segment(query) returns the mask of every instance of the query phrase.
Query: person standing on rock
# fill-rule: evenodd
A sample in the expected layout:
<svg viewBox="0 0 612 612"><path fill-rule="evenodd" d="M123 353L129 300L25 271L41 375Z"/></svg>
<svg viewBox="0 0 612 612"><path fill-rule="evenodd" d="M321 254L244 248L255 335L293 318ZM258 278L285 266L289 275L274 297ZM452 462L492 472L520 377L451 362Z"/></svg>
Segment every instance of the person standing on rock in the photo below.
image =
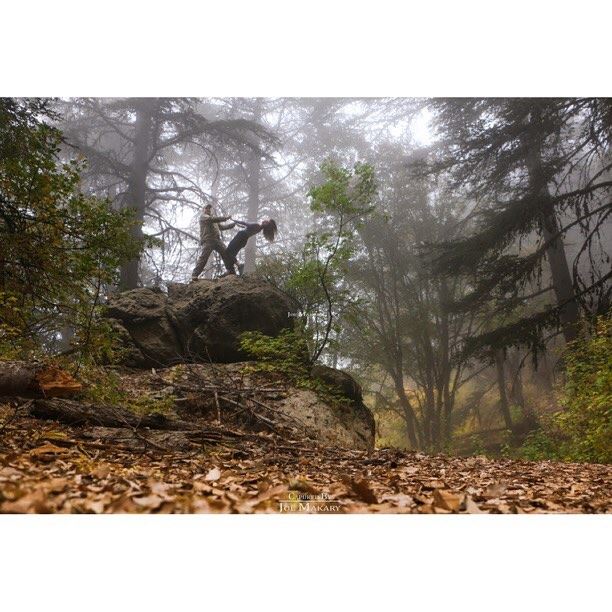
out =
<svg viewBox="0 0 612 612"><path fill-rule="evenodd" d="M212 252L215 251L220 255L228 272L233 269L233 260L227 256L226 248L221 238L220 231L232 229L235 225L234 221L228 224L222 225L222 223L230 219L230 216L213 216L213 209L212 204L207 204L199 218L200 228L200 235L201 253L192 274L192 280L196 280L204 269Z"/></svg>

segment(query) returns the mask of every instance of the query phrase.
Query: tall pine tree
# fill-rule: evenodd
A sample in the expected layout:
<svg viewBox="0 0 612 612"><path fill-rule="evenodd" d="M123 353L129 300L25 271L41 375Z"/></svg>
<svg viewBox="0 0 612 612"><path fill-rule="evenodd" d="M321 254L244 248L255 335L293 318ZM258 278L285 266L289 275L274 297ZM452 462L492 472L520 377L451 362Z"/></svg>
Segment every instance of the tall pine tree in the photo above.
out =
<svg viewBox="0 0 612 612"><path fill-rule="evenodd" d="M612 137L612 101L604 99L454 99L429 102L440 138L435 159L426 170L448 178L452 189L461 191L474 202L473 211L456 229L455 237L435 247L433 260L435 270L446 275L464 274L472 278L472 290L462 301L452 305L456 309L486 308L492 313L503 315L501 325L469 340L465 348L471 353L520 344L541 349L544 329L559 327L567 342L575 339L580 316L608 310L611 296L609 257L597 242L601 228L612 211L612 158L610 152ZM581 243L570 269L563 238L569 231L579 235ZM550 290L555 298L542 304L540 297ZM550 287L541 288L542 278L550 278ZM542 267L547 260L548 270Z"/></svg>

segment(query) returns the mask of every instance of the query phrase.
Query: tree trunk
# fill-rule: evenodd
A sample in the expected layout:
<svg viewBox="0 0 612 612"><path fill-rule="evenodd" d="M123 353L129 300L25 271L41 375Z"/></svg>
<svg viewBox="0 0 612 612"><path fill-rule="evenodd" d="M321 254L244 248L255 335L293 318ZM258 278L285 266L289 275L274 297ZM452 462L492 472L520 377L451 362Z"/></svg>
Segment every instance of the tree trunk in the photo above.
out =
<svg viewBox="0 0 612 612"><path fill-rule="evenodd" d="M37 418L54 420L67 424L85 424L112 427L148 428L164 430L185 431L194 430L198 427L192 423L168 417L160 414L146 415L137 415L125 409L115 406L83 403L64 399L37 399L30 409L31 415Z"/></svg>
<svg viewBox="0 0 612 612"><path fill-rule="evenodd" d="M31 362L11 361L2 361L0 365L0 396L39 397L65 397L73 395L81 391L81 385L66 372L59 368Z"/></svg>
<svg viewBox="0 0 612 612"><path fill-rule="evenodd" d="M131 236L136 240L140 241L143 237L142 229L146 205L146 185L148 169L152 130L153 108L156 101L149 99L138 99L136 103L136 114L134 138L134 153L128 185L128 190L124 207L134 209L134 224L131 229ZM139 285L139 276L138 272L140 260L138 257L127 262L121 267L120 286L122 290L133 289Z"/></svg>
<svg viewBox="0 0 612 612"><path fill-rule="evenodd" d="M253 223L257 222L259 213L260 198L261 158L257 152L253 151L250 156L247 163L248 204L247 218L248 222ZM245 248L245 254L244 273L249 274L254 273L256 265L256 236L249 239ZM262 109L261 104L261 100L257 98L253 112L253 121L260 122Z"/></svg>
<svg viewBox="0 0 612 612"><path fill-rule="evenodd" d="M404 388L403 379L398 376L393 376L395 385L396 393L401 407L404 413L408 438L412 448L415 449L419 447L416 426L416 418L412 406Z"/></svg>
<svg viewBox="0 0 612 612"><path fill-rule="evenodd" d="M579 315L578 305L575 298L572 276L568 265L562 236L557 236L560 227L553 209L543 215L541 223L542 235L545 241L550 243L547 249L547 258L549 263L557 304L564 304L560 311L560 318L565 340L569 342L576 338ZM535 106L530 114L529 125L531 139L527 139L528 133L523 140L526 148L526 162L529 178L530 188L533 194L544 203L551 201L547 178L543 170L541 149L542 145L541 134L539 125L541 120L539 109Z"/></svg>
<svg viewBox="0 0 612 612"><path fill-rule="evenodd" d="M543 353L539 358L537 370L533 371L532 379L544 387L546 393L552 396L554 391L554 371L551 367L549 360L546 353Z"/></svg>
<svg viewBox="0 0 612 612"><path fill-rule="evenodd" d="M247 165L248 177L248 209L247 216L248 222L253 223L257 222L259 210L260 198L260 187L261 159L257 153L253 153ZM249 274L255 272L256 262L256 237L251 237L248 242L245 248L245 258L244 273Z"/></svg>
<svg viewBox="0 0 612 612"><path fill-rule="evenodd" d="M452 411L453 401L450 391L450 383L452 368L450 357L450 335L449 314L447 310L447 305L449 302L449 289L446 279L442 279L440 283L440 303L442 308L441 319L441 331L440 344L442 353L440 359L440 374L442 390L443 408L443 440L446 445L450 442L452 434Z"/></svg>
<svg viewBox="0 0 612 612"><path fill-rule="evenodd" d="M509 430L513 431L513 426L506 389L504 366L504 358L503 351L499 350L495 350L495 361L497 377L497 381L500 398L499 406L505 425Z"/></svg>
<svg viewBox="0 0 612 612"><path fill-rule="evenodd" d="M75 329L73 325L66 324L61 328L60 333L60 341L59 345L60 351L65 352L71 350L72 341L75 335Z"/></svg>
<svg viewBox="0 0 612 612"><path fill-rule="evenodd" d="M219 185L219 174L217 174L214 179L211 186L211 195L213 202L218 203ZM214 275L214 257L209 260L205 268L203 276L207 279L213 279Z"/></svg>
<svg viewBox="0 0 612 612"><path fill-rule="evenodd" d="M437 415L435 397L432 380L428 380L424 390L423 412L422 419L423 428L422 437L422 443L425 448L429 448L433 447L437 438L439 430L439 424L437 420Z"/></svg>
<svg viewBox="0 0 612 612"><path fill-rule="evenodd" d="M511 352L508 356L508 362L511 372L512 382L510 388L510 397L513 403L519 406L523 409L525 409L526 403L524 395L521 366L521 360L519 352Z"/></svg>
<svg viewBox="0 0 612 612"><path fill-rule="evenodd" d="M524 410L526 409L526 403L524 395L523 384L520 369L516 374L511 387L511 391L510 395L513 402Z"/></svg>

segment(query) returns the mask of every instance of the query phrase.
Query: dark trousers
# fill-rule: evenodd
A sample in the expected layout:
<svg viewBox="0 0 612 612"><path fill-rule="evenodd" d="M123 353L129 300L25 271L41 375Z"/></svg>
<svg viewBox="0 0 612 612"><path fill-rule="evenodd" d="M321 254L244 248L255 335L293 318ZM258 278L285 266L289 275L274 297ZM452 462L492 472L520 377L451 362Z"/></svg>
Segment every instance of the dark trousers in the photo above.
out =
<svg viewBox="0 0 612 612"><path fill-rule="evenodd" d="M202 243L202 250L192 274L192 278L194 279L198 278L206 266L209 258L213 251L218 252L222 259L227 270L229 271L233 271L233 260L227 256L226 247L220 239L216 240L208 240Z"/></svg>

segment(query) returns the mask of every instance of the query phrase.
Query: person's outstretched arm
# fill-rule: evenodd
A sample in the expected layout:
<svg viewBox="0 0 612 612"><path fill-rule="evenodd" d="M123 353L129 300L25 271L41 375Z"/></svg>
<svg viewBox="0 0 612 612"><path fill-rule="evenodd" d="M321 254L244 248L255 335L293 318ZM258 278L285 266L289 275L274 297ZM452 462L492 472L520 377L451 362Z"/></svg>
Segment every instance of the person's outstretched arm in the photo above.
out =
<svg viewBox="0 0 612 612"><path fill-rule="evenodd" d="M240 226L243 227L247 227L248 225L248 223L241 221L233 219L232 220L235 224Z"/></svg>
<svg viewBox="0 0 612 612"><path fill-rule="evenodd" d="M227 216L207 217L207 221L214 223L220 223L228 220L230 217L228 214Z"/></svg>
<svg viewBox="0 0 612 612"><path fill-rule="evenodd" d="M218 226L220 230L228 230L233 228L236 224L235 222L231 222L231 223L224 225L219 224L219 226Z"/></svg>

